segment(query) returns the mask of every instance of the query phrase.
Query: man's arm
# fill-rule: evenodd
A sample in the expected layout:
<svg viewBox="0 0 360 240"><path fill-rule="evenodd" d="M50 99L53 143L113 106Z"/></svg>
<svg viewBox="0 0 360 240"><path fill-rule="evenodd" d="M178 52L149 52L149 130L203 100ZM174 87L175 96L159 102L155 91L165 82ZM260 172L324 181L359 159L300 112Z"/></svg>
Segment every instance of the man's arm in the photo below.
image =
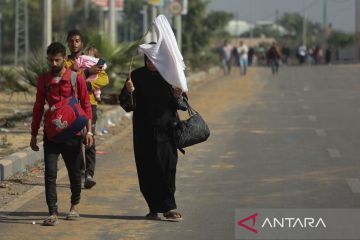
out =
<svg viewBox="0 0 360 240"><path fill-rule="evenodd" d="M47 80L43 77L44 78L39 77L37 81L37 88L36 99L34 104L32 117L31 130L31 136L30 145L31 149L35 151L39 151L39 148L37 144L37 138L38 132L43 115L44 111L45 97L45 80Z"/></svg>
<svg viewBox="0 0 360 240"><path fill-rule="evenodd" d="M37 136L40 125L43 115L44 111L45 99L45 80L47 80L43 77L39 77L37 81L37 88L36 99L33 108L32 120L31 127L31 135L33 136Z"/></svg>
<svg viewBox="0 0 360 240"><path fill-rule="evenodd" d="M90 81L87 82L87 88L89 91L89 92L95 89L97 89L102 88L109 84L109 81L107 73L103 70L101 70L98 74L98 75L97 79Z"/></svg>

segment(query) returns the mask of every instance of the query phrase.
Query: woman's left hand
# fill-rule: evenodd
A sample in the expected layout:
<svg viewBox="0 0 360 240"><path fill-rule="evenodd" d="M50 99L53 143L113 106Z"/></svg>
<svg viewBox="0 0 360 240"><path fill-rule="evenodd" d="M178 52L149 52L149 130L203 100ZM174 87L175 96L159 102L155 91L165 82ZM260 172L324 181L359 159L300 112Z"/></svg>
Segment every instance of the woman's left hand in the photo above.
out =
<svg viewBox="0 0 360 240"><path fill-rule="evenodd" d="M175 98L180 98L180 96L181 96L183 92L182 89L178 88L174 88L174 93L173 93Z"/></svg>

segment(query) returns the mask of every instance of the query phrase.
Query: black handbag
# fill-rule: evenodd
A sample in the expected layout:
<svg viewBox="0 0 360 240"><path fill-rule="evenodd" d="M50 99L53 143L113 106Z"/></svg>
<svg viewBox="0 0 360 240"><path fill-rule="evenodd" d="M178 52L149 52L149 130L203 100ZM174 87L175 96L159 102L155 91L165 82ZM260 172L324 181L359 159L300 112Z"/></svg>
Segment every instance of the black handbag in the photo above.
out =
<svg viewBox="0 0 360 240"><path fill-rule="evenodd" d="M183 98L183 100L187 106L187 110L189 115L189 118L185 120L180 120L174 123L174 138L176 146L183 154L185 153L184 148L206 141L210 135L210 130L208 126L204 120L199 113L190 106L186 98Z"/></svg>

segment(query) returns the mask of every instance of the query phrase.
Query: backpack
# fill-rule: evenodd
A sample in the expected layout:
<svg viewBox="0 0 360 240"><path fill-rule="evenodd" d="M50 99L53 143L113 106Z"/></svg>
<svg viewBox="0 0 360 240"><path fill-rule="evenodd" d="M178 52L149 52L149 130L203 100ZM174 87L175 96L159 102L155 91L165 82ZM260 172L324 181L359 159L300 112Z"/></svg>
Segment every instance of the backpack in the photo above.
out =
<svg viewBox="0 0 360 240"><path fill-rule="evenodd" d="M64 99L49 107L45 115L44 126L45 133L48 139L55 142L64 142L73 137L87 125L88 119L85 112L80 106L78 98L76 97L77 93L76 83L77 81L77 73L71 70L71 76L72 96ZM45 83L45 93L47 94L49 88L47 80ZM58 84L60 85L61 79Z"/></svg>

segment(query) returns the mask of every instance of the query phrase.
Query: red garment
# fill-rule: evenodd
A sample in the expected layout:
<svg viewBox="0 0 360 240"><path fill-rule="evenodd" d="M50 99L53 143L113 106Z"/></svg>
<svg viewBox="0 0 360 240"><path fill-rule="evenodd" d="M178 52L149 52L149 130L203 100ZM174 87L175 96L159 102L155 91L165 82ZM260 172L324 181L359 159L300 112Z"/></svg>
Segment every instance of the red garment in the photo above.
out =
<svg viewBox="0 0 360 240"><path fill-rule="evenodd" d="M71 70L66 69L61 79L59 84L55 76L54 77L50 71L38 77L37 82L37 89L36 98L33 109L31 129L31 135L36 136L38 132L42 118L43 118L45 101L46 100L50 106L68 97L72 96L71 74ZM85 80L82 75L78 75L76 84L77 86L77 95L75 95L79 100L81 106L85 112L88 119L92 119L92 112L88 93ZM47 81L47 85L45 84Z"/></svg>

